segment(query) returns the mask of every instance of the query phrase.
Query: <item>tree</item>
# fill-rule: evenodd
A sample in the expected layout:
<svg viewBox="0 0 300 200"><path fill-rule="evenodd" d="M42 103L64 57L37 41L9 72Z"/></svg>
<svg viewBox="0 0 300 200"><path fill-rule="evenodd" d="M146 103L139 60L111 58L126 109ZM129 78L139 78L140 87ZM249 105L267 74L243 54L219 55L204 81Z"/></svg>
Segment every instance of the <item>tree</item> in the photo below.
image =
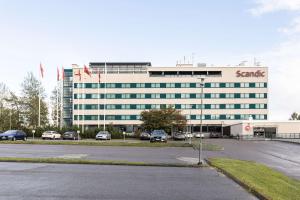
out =
<svg viewBox="0 0 300 200"><path fill-rule="evenodd" d="M180 113L180 111L172 107L168 107L168 108L158 110L154 110L144 111L141 114L141 121L143 122L142 127L147 130L149 130L162 129L169 133L171 133L172 129L183 130L186 125L187 120L186 120L185 116Z"/></svg>
<svg viewBox="0 0 300 200"><path fill-rule="evenodd" d="M300 120L300 115L298 113L294 112L291 114L290 120Z"/></svg>
<svg viewBox="0 0 300 200"><path fill-rule="evenodd" d="M61 94L60 91L57 86L56 86L52 92L51 97L50 95L51 111L51 117L54 122L54 124L57 126L55 127L60 127L61 119L61 97L60 99ZM58 124L57 121L57 115L58 117ZM57 100L57 96L58 98L58 103ZM58 110L57 108L58 106Z"/></svg>
<svg viewBox="0 0 300 200"><path fill-rule="evenodd" d="M19 100L19 97L9 90L4 83L0 83L0 130L14 129L18 129L22 126L21 113L21 104Z"/></svg>
<svg viewBox="0 0 300 200"><path fill-rule="evenodd" d="M39 112L39 94L41 98L41 105L40 120L41 126L45 126L48 122L48 111L47 106L45 100L44 88L42 87L41 82L37 80L34 76L32 72L29 72L25 78L21 86L22 86L22 95L21 99L22 103L22 109L24 112L24 119L25 123L27 126L36 128L38 126Z"/></svg>

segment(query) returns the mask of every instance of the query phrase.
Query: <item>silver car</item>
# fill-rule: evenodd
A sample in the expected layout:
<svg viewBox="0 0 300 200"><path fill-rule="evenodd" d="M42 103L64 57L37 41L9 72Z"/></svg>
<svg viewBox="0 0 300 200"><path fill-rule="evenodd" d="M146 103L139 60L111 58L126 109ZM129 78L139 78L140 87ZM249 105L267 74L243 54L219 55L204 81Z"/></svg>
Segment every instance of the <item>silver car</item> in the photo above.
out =
<svg viewBox="0 0 300 200"><path fill-rule="evenodd" d="M111 134L107 131L101 131L99 132L98 132L95 138L97 140L111 140Z"/></svg>

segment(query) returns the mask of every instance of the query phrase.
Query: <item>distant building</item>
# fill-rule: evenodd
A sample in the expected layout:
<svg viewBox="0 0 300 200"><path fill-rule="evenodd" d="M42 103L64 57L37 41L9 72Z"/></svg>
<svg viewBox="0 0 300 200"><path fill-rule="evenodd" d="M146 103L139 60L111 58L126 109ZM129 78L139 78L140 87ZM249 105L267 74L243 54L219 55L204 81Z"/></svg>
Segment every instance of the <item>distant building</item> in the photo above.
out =
<svg viewBox="0 0 300 200"><path fill-rule="evenodd" d="M65 75L63 93L63 114L64 124L68 126L75 125L75 126L84 124L85 128L89 128L111 124L121 128L128 132L136 130L141 124L140 117L140 113L144 110L164 108L168 106L172 106L182 111L188 121L188 127L194 132L199 132L199 128L201 113L201 106L203 110L202 120L204 132L221 132L221 127L226 125L238 123L242 120L248 120L251 115L254 120L268 120L268 67L240 67L208 67L202 64L195 67L191 65L187 64L178 65L174 67L152 67L150 62L108 62L89 63L90 76L86 74L81 66L73 65L71 69L65 69ZM201 84L200 77L204 77L203 100L203 105L201 105ZM106 64L107 74L104 73ZM100 84L99 81L99 70L100 72Z"/></svg>

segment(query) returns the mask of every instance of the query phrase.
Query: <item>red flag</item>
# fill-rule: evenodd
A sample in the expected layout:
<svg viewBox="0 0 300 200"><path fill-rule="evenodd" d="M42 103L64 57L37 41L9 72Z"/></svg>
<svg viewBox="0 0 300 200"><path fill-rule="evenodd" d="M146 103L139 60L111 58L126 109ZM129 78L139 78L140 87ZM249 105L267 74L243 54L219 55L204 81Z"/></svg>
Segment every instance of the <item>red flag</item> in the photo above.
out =
<svg viewBox="0 0 300 200"><path fill-rule="evenodd" d="M100 69L98 72L98 81L100 84L101 80Z"/></svg>
<svg viewBox="0 0 300 200"><path fill-rule="evenodd" d="M44 77L44 69L41 63L40 64L40 74L43 79Z"/></svg>
<svg viewBox="0 0 300 200"><path fill-rule="evenodd" d="M87 67L88 66L84 65L84 73L85 73L90 76L91 76L91 72L90 71Z"/></svg>
<svg viewBox="0 0 300 200"><path fill-rule="evenodd" d="M57 66L57 81L61 80L60 79L60 77L59 68Z"/></svg>
<svg viewBox="0 0 300 200"><path fill-rule="evenodd" d="M61 77L63 81L64 79L64 74L65 76L64 71L64 67L62 65L62 77Z"/></svg>
<svg viewBox="0 0 300 200"><path fill-rule="evenodd" d="M79 76L79 80L81 81L81 73L79 68L77 73L74 74L77 76Z"/></svg>

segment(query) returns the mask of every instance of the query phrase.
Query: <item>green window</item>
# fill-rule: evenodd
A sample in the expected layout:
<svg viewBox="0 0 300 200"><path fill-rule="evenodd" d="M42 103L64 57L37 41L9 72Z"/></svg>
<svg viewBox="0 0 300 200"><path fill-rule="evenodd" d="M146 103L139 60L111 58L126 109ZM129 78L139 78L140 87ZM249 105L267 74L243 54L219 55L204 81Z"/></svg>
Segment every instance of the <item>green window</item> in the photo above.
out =
<svg viewBox="0 0 300 200"><path fill-rule="evenodd" d="M116 83L116 88L121 88L122 86L122 84L120 83Z"/></svg>
<svg viewBox="0 0 300 200"><path fill-rule="evenodd" d="M210 120L211 119L211 115L204 115L205 119L206 120Z"/></svg>
<svg viewBox="0 0 300 200"><path fill-rule="evenodd" d="M151 88L151 83L145 83L145 88Z"/></svg>
<svg viewBox="0 0 300 200"><path fill-rule="evenodd" d="M240 86L240 83L234 83L234 87L236 88L240 88L241 84Z"/></svg>
<svg viewBox="0 0 300 200"><path fill-rule="evenodd" d="M251 109L255 109L255 104L250 104L249 107Z"/></svg>
<svg viewBox="0 0 300 200"><path fill-rule="evenodd" d="M225 88L226 86L226 84L224 83L220 83L220 88Z"/></svg>
<svg viewBox="0 0 300 200"><path fill-rule="evenodd" d="M163 99L165 99L166 98L166 94L160 94L160 98Z"/></svg>
<svg viewBox="0 0 300 200"><path fill-rule="evenodd" d="M195 93L191 93L190 96L191 100L192 99L196 98L196 94Z"/></svg>
<svg viewBox="0 0 300 200"><path fill-rule="evenodd" d="M181 109L181 104L175 104L175 109Z"/></svg>
<svg viewBox="0 0 300 200"><path fill-rule="evenodd" d="M196 88L196 83L190 83L190 88Z"/></svg>
<svg viewBox="0 0 300 200"><path fill-rule="evenodd" d="M249 98L255 98L255 93L249 93Z"/></svg>
<svg viewBox="0 0 300 200"><path fill-rule="evenodd" d="M264 87L267 88L267 83L264 83Z"/></svg>
<svg viewBox="0 0 300 200"><path fill-rule="evenodd" d="M175 96L176 99L180 99L181 98L181 94L180 93L176 93Z"/></svg>
<svg viewBox="0 0 300 200"><path fill-rule="evenodd" d="M240 109L241 108L240 104L234 104L234 109Z"/></svg>
<svg viewBox="0 0 300 200"><path fill-rule="evenodd" d="M179 83L175 83L175 88L181 88L181 84Z"/></svg>
<svg viewBox="0 0 300 200"><path fill-rule="evenodd" d="M209 104L205 104L204 107L206 109L211 109L211 105Z"/></svg>
<svg viewBox="0 0 300 200"><path fill-rule="evenodd" d="M211 98L211 94L209 93L205 93L204 98Z"/></svg>
<svg viewBox="0 0 300 200"><path fill-rule="evenodd" d="M91 99L92 98L92 94L86 94L85 97L85 99Z"/></svg>
<svg viewBox="0 0 300 200"><path fill-rule="evenodd" d="M220 93L220 98L226 98L226 97L225 93Z"/></svg>
<svg viewBox="0 0 300 200"><path fill-rule="evenodd" d="M240 93L234 93L234 98L240 98Z"/></svg>
<svg viewBox="0 0 300 200"><path fill-rule="evenodd" d="M240 120L241 119L241 115L234 115L234 119Z"/></svg>
<svg viewBox="0 0 300 200"><path fill-rule="evenodd" d="M151 109L151 104L146 104L145 107L147 109Z"/></svg>
<svg viewBox="0 0 300 200"><path fill-rule="evenodd" d="M255 83L249 83L249 87L251 88L255 88Z"/></svg>
<svg viewBox="0 0 300 200"><path fill-rule="evenodd" d="M220 104L220 109L225 109L226 108L226 104Z"/></svg>
<svg viewBox="0 0 300 200"><path fill-rule="evenodd" d="M204 86L206 88L211 88L211 83L205 83Z"/></svg>
<svg viewBox="0 0 300 200"><path fill-rule="evenodd" d="M160 88L166 88L166 83L160 83Z"/></svg>
<svg viewBox="0 0 300 200"><path fill-rule="evenodd" d="M136 88L136 83L130 83L130 88Z"/></svg>

